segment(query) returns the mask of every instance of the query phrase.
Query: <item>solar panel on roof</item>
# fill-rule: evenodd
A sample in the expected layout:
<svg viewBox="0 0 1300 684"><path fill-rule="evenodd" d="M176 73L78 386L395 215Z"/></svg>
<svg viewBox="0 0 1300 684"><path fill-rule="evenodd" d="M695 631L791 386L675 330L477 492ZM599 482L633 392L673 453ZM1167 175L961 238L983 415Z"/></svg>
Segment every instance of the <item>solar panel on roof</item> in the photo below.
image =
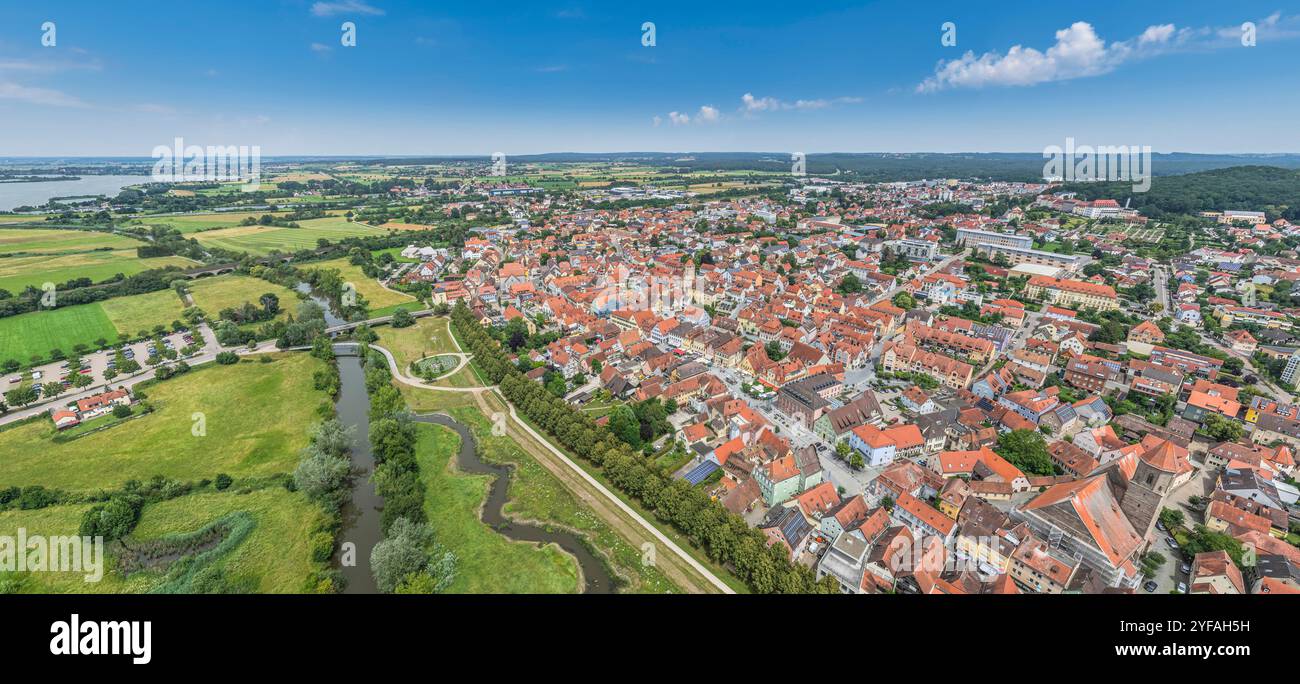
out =
<svg viewBox="0 0 1300 684"><path fill-rule="evenodd" d="M705 461L688 472L683 479L693 486L703 481L711 474L719 468L718 464L712 461Z"/></svg>

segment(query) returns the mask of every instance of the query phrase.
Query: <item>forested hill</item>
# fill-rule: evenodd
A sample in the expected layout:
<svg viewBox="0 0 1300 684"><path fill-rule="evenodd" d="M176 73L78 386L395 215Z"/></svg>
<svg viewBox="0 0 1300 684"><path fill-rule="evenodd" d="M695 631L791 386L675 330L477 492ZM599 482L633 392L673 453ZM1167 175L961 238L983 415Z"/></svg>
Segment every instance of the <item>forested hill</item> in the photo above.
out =
<svg viewBox="0 0 1300 684"><path fill-rule="evenodd" d="M1293 221L1300 220L1300 171L1269 166L1239 166L1174 176L1155 176L1147 193L1136 193L1132 191L1133 182L1102 182L1065 184L1064 189L1075 191L1083 198L1091 200L1104 198L1115 199L1121 204L1130 201L1129 206L1150 217L1160 218L1170 214L1193 214L1202 211L1245 210L1266 212L1270 220L1280 217Z"/></svg>

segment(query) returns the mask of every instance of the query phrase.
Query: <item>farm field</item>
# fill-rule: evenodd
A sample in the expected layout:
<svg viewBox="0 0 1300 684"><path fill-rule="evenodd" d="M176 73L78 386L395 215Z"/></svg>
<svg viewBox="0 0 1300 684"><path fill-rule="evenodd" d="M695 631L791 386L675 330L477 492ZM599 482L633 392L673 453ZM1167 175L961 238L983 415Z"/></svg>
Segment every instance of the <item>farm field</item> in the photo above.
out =
<svg viewBox="0 0 1300 684"><path fill-rule="evenodd" d="M106 430L64 443L52 441L53 427L48 421L39 421L0 432L0 487L38 485L77 492L120 487L127 479L147 480L155 474L182 481L195 481L226 473L236 478L264 476L292 472L308 439L308 429L318 421L317 408L329 396L313 388L312 375L323 363L306 354L268 355L269 363L247 358L232 366L204 365L176 378L146 387L145 391L157 411ZM202 414L207 435L194 437L195 413Z"/></svg>
<svg viewBox="0 0 1300 684"><path fill-rule="evenodd" d="M266 293L274 293L279 299L281 312L278 318L283 318L296 309L299 300L296 292L282 286L254 277L235 274L228 274L214 277L199 278L191 281L188 287L195 305L202 309L212 320L216 320L223 309L241 307L246 301L260 307L259 298Z"/></svg>
<svg viewBox="0 0 1300 684"><path fill-rule="evenodd" d="M0 230L0 254L9 253L57 254L75 252L83 252L101 249L112 249L116 250L133 249L141 245L140 241L120 235L100 232L73 230L6 228Z"/></svg>
<svg viewBox="0 0 1300 684"><path fill-rule="evenodd" d="M133 336L137 335L141 330L150 330L157 325L169 326L174 321L180 319L184 305L176 291L168 289L142 294L108 299L99 303L118 332Z"/></svg>
<svg viewBox="0 0 1300 684"><path fill-rule="evenodd" d="M201 232L194 237L207 246L258 255L266 255L275 250L289 252L317 247L317 240L324 239L334 242L346 237L385 234L384 230L363 224L350 222L342 217L327 217L302 221L298 229L275 227L244 226Z"/></svg>
<svg viewBox="0 0 1300 684"><path fill-rule="evenodd" d="M0 361L12 359L25 363L35 356L47 358L52 349L60 349L69 354L75 345L82 344L93 347L98 339L113 341L117 339L118 332L99 302L21 314L0 319Z"/></svg>
<svg viewBox="0 0 1300 684"><path fill-rule="evenodd" d="M360 267L352 265L346 257L312 264L310 268L323 270L334 269L338 270L344 282L353 283L357 293L369 303L371 311L402 305L414 305L411 310L419 308L419 302L413 297L404 293L391 291L381 286L376 279L366 276Z"/></svg>
<svg viewBox="0 0 1300 684"><path fill-rule="evenodd" d="M173 256L144 258L137 258L134 250L114 250L55 255L29 255L0 258L0 289L18 292L29 285L39 287L46 282L60 284L76 278L89 278L95 282L101 282L119 273L129 276L146 270L171 266L186 268L195 266L196 262L186 258Z"/></svg>
<svg viewBox="0 0 1300 684"><path fill-rule="evenodd" d="M218 228L239 226L237 225L247 217L258 218L266 214L274 215L284 212L265 211L208 213L170 216L146 217L135 219L130 223L134 225L164 225L174 228L182 233L186 234Z"/></svg>

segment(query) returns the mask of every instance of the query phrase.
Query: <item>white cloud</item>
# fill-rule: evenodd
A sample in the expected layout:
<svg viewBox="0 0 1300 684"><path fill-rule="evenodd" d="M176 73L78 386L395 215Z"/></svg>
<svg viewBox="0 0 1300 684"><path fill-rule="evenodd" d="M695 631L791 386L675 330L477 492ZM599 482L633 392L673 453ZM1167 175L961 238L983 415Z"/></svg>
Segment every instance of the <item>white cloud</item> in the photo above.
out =
<svg viewBox="0 0 1300 684"><path fill-rule="evenodd" d="M311 50L319 54L324 54L330 52L332 48L330 46L317 42L313 42L310 46Z"/></svg>
<svg viewBox="0 0 1300 684"><path fill-rule="evenodd" d="M83 108L89 106L76 97L57 90L25 86L11 82L0 82L0 99L7 100L13 100L32 104L61 107Z"/></svg>
<svg viewBox="0 0 1300 684"><path fill-rule="evenodd" d="M1143 45L1153 43L1163 43L1168 41L1173 35L1176 27L1172 24L1165 24L1163 25L1154 25L1147 28L1138 38L1139 45Z"/></svg>
<svg viewBox="0 0 1300 684"><path fill-rule="evenodd" d="M970 50L957 59L939 62L933 74L916 86L915 92L930 93L946 89L1009 86L1023 86L1097 76L1112 72L1125 63L1180 51L1218 49L1240 45L1241 25L1223 27L1179 28L1172 24L1151 25L1136 37L1107 44L1088 22L1079 21L1055 33L1056 42L1044 51L1020 45L1013 46L1004 54L989 52L977 56ZM1276 13L1256 24L1259 43L1300 37L1300 16L1284 17Z"/></svg>
<svg viewBox="0 0 1300 684"><path fill-rule="evenodd" d="M673 111L668 114L670 122L674 125L682 125L689 124L692 118L688 115Z"/></svg>
<svg viewBox="0 0 1300 684"><path fill-rule="evenodd" d="M654 127L659 127L662 122L662 118L657 115L652 118Z"/></svg>
<svg viewBox="0 0 1300 684"><path fill-rule="evenodd" d="M719 110L711 106L706 105L701 107L697 115L697 121L705 123L711 123L716 122L720 119L720 114Z"/></svg>
<svg viewBox="0 0 1300 684"><path fill-rule="evenodd" d="M860 103L863 99L856 97L840 97L828 99L797 100L789 102L770 97L756 97L751 93L745 93L742 97L741 111L747 115L770 111L784 111L793 110L806 111L830 108L838 104L851 104Z"/></svg>
<svg viewBox="0 0 1300 684"><path fill-rule="evenodd" d="M337 0L332 2L315 2L311 8L311 14L320 17L328 17L343 14L356 14L377 16L385 14L384 10L368 4L362 0Z"/></svg>

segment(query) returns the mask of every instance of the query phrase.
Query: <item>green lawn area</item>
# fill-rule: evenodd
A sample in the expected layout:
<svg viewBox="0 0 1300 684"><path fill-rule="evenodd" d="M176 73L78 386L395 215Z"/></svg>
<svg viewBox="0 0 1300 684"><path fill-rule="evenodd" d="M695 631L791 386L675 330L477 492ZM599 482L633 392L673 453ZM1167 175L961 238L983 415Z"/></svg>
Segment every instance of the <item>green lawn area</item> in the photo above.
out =
<svg viewBox="0 0 1300 684"><path fill-rule="evenodd" d="M0 361L13 359L26 364L34 355L47 359L51 350L57 348L69 354L77 343L93 347L96 339L116 340L118 332L99 302L27 313L0 319Z"/></svg>
<svg viewBox="0 0 1300 684"><path fill-rule="evenodd" d="M246 301L260 307L259 298L266 293L274 293L279 299L282 319L295 310L299 301L297 292L276 284L255 277L236 274L229 274L213 277L199 278L190 282L189 289L193 300L212 320L216 320L223 309L241 307Z"/></svg>
<svg viewBox="0 0 1300 684"><path fill-rule="evenodd" d="M128 276L150 269L172 266L187 268L195 266L196 262L180 257L137 258L134 250L116 250L56 255L29 255L0 258L0 288L15 293L30 285L40 288L44 282L60 284L76 278L89 278L95 282L104 281L119 273Z"/></svg>
<svg viewBox="0 0 1300 684"><path fill-rule="evenodd" d="M352 283L358 294L366 300L372 313L384 309L389 309L404 305L411 311L423 308L413 296L388 290L381 286L377 280L366 276L360 267L352 265L346 257L312 264L309 268L320 270L338 270L344 282Z"/></svg>
<svg viewBox="0 0 1300 684"><path fill-rule="evenodd" d="M298 222L299 228L244 226L207 231L195 234L195 238L205 245L258 255L265 255L274 250L289 252L317 247L317 241L322 238L335 242L345 237L384 234L384 230L359 223L349 222L342 216L318 218Z"/></svg>
<svg viewBox="0 0 1300 684"><path fill-rule="evenodd" d="M246 511L254 517L255 526L249 537L218 562L233 580L248 578L261 593L285 593L301 591L313 568L308 539L322 513L301 494L289 492L280 487L269 487L242 494L232 490L217 492L209 489L168 501L147 505L130 540L141 541L195 531L216 519L235 511ZM63 572L30 573L22 590L26 593L146 593L164 576L162 571L138 572L127 579L114 569L116 558L109 557L102 580L96 583L85 583L83 573ZM37 510L0 511L0 535L16 535L18 528L24 528L29 535L77 535L82 514L91 504L52 506Z"/></svg>
<svg viewBox="0 0 1300 684"><path fill-rule="evenodd" d="M404 249L400 247L395 247L379 250L373 250L372 253L377 259L382 254L386 253L391 254L396 262L403 263L418 263L419 259L408 258L402 257L400 253Z"/></svg>
<svg viewBox="0 0 1300 684"><path fill-rule="evenodd" d="M532 544L515 542L487 526L479 517L491 477L462 473L449 464L459 445L459 438L452 430L436 425L421 424L417 451L422 479L426 487L425 510L438 540L457 554L459 561L456 579L448 591L455 593L574 593L579 590L576 563L572 558L554 546L540 548Z"/></svg>
<svg viewBox="0 0 1300 684"><path fill-rule="evenodd" d="M449 318L428 316L416 320L414 325L404 328L394 328L390 326L381 326L374 329L379 337L377 344L389 350L393 355L399 367L404 370L408 368L410 363L424 357L457 351L448 328Z"/></svg>
<svg viewBox="0 0 1300 684"><path fill-rule="evenodd" d="M182 481L195 481L225 473L237 478L292 472L299 459L298 451L307 444L308 429L318 421L316 408L329 397L313 388L312 375L323 363L307 354L272 354L268 363L250 358L228 367L212 364L196 367L189 373L144 389L157 411L126 424L65 443L52 441L53 426L44 420L0 432L0 486L38 485L80 491L119 487L128 479L146 480L156 474ZM207 435L192 435L196 412L203 414Z"/></svg>
<svg viewBox="0 0 1300 684"><path fill-rule="evenodd" d="M99 303L118 332L136 336L140 330L151 330L156 325L170 326L173 321L180 319L184 304L174 290L170 288L154 292L109 299Z"/></svg>
<svg viewBox="0 0 1300 684"><path fill-rule="evenodd" d="M0 254L30 253L45 254L57 254L73 252L82 252L108 248L116 250L133 249L141 245L141 241L115 234L91 231L70 230L9 228L0 230Z"/></svg>

